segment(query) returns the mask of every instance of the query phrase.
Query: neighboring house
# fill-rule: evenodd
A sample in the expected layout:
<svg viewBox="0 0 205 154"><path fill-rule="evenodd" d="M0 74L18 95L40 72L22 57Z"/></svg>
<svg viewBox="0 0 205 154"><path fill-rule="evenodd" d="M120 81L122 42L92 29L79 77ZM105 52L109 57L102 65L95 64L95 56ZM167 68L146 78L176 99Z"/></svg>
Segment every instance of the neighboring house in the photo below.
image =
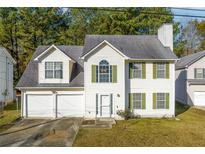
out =
<svg viewBox="0 0 205 154"><path fill-rule="evenodd" d="M198 52L194 54L183 57L176 63L176 100L180 102L188 105L205 106L205 51L201 51L203 52Z"/></svg>
<svg viewBox="0 0 205 154"><path fill-rule="evenodd" d="M124 110L128 108L137 115L144 117L162 117L164 116L171 117L175 115L175 62L177 58L173 52L173 28L171 24L164 24L158 31L158 36L152 35L86 35L84 46L39 46L36 51L26 69L17 86L22 92L22 117L51 117L55 118L67 116L74 117L84 117L88 118L105 117L121 118L116 114L120 110Z"/></svg>
<svg viewBox="0 0 205 154"><path fill-rule="evenodd" d="M1 47L0 48L0 102L8 102L13 101L13 70L13 66L15 63L15 61L8 52L5 48Z"/></svg>

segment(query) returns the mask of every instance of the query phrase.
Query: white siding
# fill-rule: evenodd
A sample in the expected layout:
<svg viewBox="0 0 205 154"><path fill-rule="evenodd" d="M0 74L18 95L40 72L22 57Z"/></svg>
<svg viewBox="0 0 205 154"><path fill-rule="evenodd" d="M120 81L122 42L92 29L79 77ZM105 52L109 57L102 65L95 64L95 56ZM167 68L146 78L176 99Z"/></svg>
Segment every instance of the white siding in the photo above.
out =
<svg viewBox="0 0 205 154"><path fill-rule="evenodd" d="M175 67L174 62L170 63L170 78L168 79L153 79L153 63L149 62L146 63L146 79L129 79L129 61L127 61L126 64L126 103L127 105L129 100L128 95L130 93L146 93L146 109L144 110L134 110L135 114L141 115L143 117L151 117L174 116L175 112ZM153 93L161 93L159 92L165 93L169 93L170 95L170 105L169 109L153 109L153 101L152 96L153 98Z"/></svg>
<svg viewBox="0 0 205 154"><path fill-rule="evenodd" d="M112 48L110 46L106 45L99 49L86 59L84 63L84 75L85 97L86 109L85 113L86 117L89 117L94 118L96 115L96 93L101 94L108 94L112 93L113 95L113 109L114 117L119 118L116 114L117 110L124 110L125 108L125 67L124 58ZM117 83L91 83L91 66L94 65L98 65L101 60L103 60L103 59L108 61L110 65L117 65Z"/></svg>
<svg viewBox="0 0 205 154"><path fill-rule="evenodd" d="M2 50L5 50L1 48L0 51L0 101L12 101L13 99L13 63L10 59L10 57L9 59L5 53L3 52L6 52ZM5 97L5 96L1 94L4 93L7 88L8 92L8 96Z"/></svg>
<svg viewBox="0 0 205 154"><path fill-rule="evenodd" d="M55 50L45 58L41 61L40 61L38 65L39 71L39 83L69 83L72 65L71 63L72 63L66 55L61 51L56 49L57 50ZM45 62L55 62L53 61L59 62L63 62L63 78L61 79L45 79Z"/></svg>
<svg viewBox="0 0 205 154"><path fill-rule="evenodd" d="M187 84L187 104L190 105L194 105L194 92L205 92L205 85L189 85L188 81ZM187 68L187 79L194 79L194 68L205 68L205 57L204 57L200 59L191 65Z"/></svg>
<svg viewBox="0 0 205 154"><path fill-rule="evenodd" d="M125 61L121 55L120 55L113 49L107 45L102 47L95 52L85 60L84 65L85 94L86 110L86 114L85 112L86 117L92 117L92 118L96 116L96 93L101 94L108 94L112 93L114 97L113 99L114 109L114 117L119 118L116 112L119 110L125 110L128 105L129 98L128 97L129 92L135 93L136 92L142 92L146 93L146 110L135 110L134 112L144 117L151 117L174 116L175 112L175 66L173 61L170 65L170 79L153 79L153 71L152 73L153 64L150 62L146 63L146 79L129 79L129 61ZM106 59L111 65L117 65L117 83L91 83L91 65L98 65L101 60ZM152 104L153 104L152 98L152 94L158 92L170 93L170 109L159 110L157 109L153 110Z"/></svg>
<svg viewBox="0 0 205 154"><path fill-rule="evenodd" d="M194 79L194 68L205 68L205 57L204 57L200 59L188 67L187 72L187 79Z"/></svg>

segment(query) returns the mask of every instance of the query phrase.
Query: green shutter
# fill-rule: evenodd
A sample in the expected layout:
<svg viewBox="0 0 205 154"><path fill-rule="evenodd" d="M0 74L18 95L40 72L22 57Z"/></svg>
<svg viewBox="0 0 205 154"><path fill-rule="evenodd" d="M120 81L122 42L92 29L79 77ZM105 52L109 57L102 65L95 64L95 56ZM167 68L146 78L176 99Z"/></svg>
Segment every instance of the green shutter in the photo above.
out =
<svg viewBox="0 0 205 154"><path fill-rule="evenodd" d="M166 93L166 109L169 109L169 93Z"/></svg>
<svg viewBox="0 0 205 154"><path fill-rule="evenodd" d="M157 100L156 95L158 94L154 93L153 94L153 109L157 109L156 108L157 103L156 105L157 102L155 101L157 101L156 98Z"/></svg>
<svg viewBox="0 0 205 154"><path fill-rule="evenodd" d="M133 63L129 63L129 78L132 79L133 77Z"/></svg>
<svg viewBox="0 0 205 154"><path fill-rule="evenodd" d="M146 94L144 93L142 93L142 109L146 109Z"/></svg>
<svg viewBox="0 0 205 154"><path fill-rule="evenodd" d="M133 94L131 93L129 93L129 108L132 113L133 111Z"/></svg>
<svg viewBox="0 0 205 154"><path fill-rule="evenodd" d="M96 82L96 65L92 65L91 67L92 77L91 82L94 83Z"/></svg>
<svg viewBox="0 0 205 154"><path fill-rule="evenodd" d="M169 79L169 75L170 73L169 74L170 70L169 67L169 63L166 63L166 78Z"/></svg>
<svg viewBox="0 0 205 154"><path fill-rule="evenodd" d="M157 74L156 73L156 63L153 63L153 79L156 79Z"/></svg>
<svg viewBox="0 0 205 154"><path fill-rule="evenodd" d="M110 112L112 116L113 113L113 94L110 94Z"/></svg>
<svg viewBox="0 0 205 154"><path fill-rule="evenodd" d="M146 63L142 63L142 79L146 79Z"/></svg>
<svg viewBox="0 0 205 154"><path fill-rule="evenodd" d="M112 81L113 83L117 83L117 65L112 65Z"/></svg>

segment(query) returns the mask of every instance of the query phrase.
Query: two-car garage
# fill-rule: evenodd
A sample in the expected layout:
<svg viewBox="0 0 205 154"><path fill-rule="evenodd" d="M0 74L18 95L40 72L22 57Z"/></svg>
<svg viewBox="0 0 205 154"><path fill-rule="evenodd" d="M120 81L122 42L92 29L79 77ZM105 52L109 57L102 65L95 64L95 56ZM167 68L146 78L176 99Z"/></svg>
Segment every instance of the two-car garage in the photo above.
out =
<svg viewBox="0 0 205 154"><path fill-rule="evenodd" d="M69 117L83 117L85 112L84 96L83 92L74 93L54 92L56 93L50 92L45 92L42 94L40 94L29 92L25 93L24 94L24 100L25 100L22 107L23 107L23 111L22 115L25 117L32 118L50 118Z"/></svg>

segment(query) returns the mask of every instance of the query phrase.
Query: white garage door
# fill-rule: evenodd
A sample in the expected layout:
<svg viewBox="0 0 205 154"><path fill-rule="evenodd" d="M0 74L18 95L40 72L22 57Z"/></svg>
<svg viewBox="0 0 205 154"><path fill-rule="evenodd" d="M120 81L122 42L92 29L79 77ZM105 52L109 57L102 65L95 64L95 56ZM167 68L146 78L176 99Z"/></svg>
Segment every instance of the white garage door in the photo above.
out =
<svg viewBox="0 0 205 154"><path fill-rule="evenodd" d="M205 106L205 92L194 92L194 105L199 106Z"/></svg>
<svg viewBox="0 0 205 154"><path fill-rule="evenodd" d="M85 110L84 112L85 108L85 105L83 99L83 95L81 94L66 94L64 95L57 95L57 117L83 117Z"/></svg>
<svg viewBox="0 0 205 154"><path fill-rule="evenodd" d="M51 95L29 95L28 93L27 98L27 107L26 105L27 111L27 117L53 117L55 115L54 112L54 107L53 96Z"/></svg>

